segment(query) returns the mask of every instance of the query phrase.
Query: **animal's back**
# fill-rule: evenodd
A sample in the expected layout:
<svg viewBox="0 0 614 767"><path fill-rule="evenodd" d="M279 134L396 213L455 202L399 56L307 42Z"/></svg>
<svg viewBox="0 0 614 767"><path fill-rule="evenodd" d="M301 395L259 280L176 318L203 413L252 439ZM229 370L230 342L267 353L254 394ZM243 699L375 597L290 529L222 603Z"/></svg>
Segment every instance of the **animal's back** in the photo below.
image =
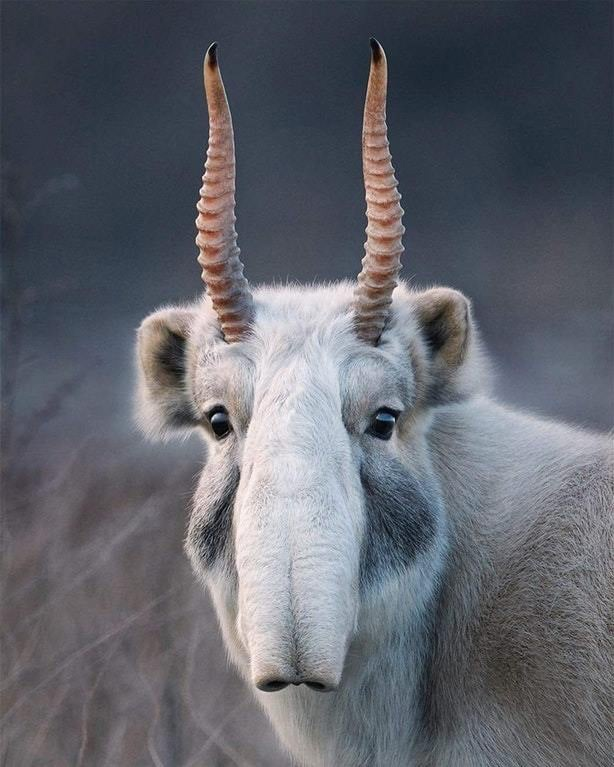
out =
<svg viewBox="0 0 614 767"><path fill-rule="evenodd" d="M431 678L429 742L434 746L424 764L451 765L553 765L610 765L614 746L612 707L614 700L614 526L613 453L611 440L552 422L546 422L483 402L460 410L447 424L435 425L446 434L446 462L459 461L447 490L452 540L450 564L444 582ZM456 449L451 434L458 434L462 419L465 438ZM471 467L471 456L480 456L481 468ZM479 489L472 504L471 483ZM492 451L490 461L483 461L486 450Z"/></svg>

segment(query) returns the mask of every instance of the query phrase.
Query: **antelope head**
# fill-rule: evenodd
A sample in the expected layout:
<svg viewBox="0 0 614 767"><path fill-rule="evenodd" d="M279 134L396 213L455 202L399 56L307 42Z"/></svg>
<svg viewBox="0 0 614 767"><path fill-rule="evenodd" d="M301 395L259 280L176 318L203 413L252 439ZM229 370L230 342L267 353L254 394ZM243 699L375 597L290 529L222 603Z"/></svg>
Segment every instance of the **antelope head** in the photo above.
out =
<svg viewBox="0 0 614 767"><path fill-rule="evenodd" d="M387 594L401 582L411 609L420 609L427 599L442 557L445 525L440 494L429 458L427 431L431 409L469 395L474 387L469 360L475 348L468 301L458 292L441 288L416 293L397 283L403 249L402 209L388 146L386 120L387 61L381 45L372 39L370 71L364 112L362 154L367 207L366 252L357 281L328 286L250 289L243 272L235 227L235 155L231 115L213 43L204 60L204 77L209 116L209 144L196 221L198 257L207 291L197 304L162 309L147 317L138 332L140 421L147 432L160 435L196 429L206 440L207 456L195 496L186 547L196 572L210 588L232 658L260 691L273 691L302 683L317 691L335 690L342 682L350 645L364 643L379 630L377 615L386 610Z"/></svg>

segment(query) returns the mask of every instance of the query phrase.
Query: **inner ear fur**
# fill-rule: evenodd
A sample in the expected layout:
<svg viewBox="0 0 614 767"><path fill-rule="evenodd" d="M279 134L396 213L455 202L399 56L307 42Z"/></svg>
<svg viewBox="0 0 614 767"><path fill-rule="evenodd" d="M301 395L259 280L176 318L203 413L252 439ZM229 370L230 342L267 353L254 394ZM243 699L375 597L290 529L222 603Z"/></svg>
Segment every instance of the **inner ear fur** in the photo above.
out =
<svg viewBox="0 0 614 767"><path fill-rule="evenodd" d="M465 395L468 382L473 376L467 374L472 372L464 369L472 366L467 364L474 333L469 300L461 292L448 288L432 288L414 296L414 310L429 362L430 376L429 397L430 401L443 402L454 400Z"/></svg>
<svg viewBox="0 0 614 767"><path fill-rule="evenodd" d="M416 315L431 358L438 358L448 366L456 367L462 363L466 357L470 339L471 323L470 304L467 298L460 292L449 288L434 288L416 295Z"/></svg>
<svg viewBox="0 0 614 767"><path fill-rule="evenodd" d="M140 326L137 337L138 376L139 380L137 410L139 423L145 432L152 436L163 436L170 432L195 426L199 422L189 393L188 377L188 350L190 331L196 314L193 310L181 308L170 308L158 311L148 316Z"/></svg>

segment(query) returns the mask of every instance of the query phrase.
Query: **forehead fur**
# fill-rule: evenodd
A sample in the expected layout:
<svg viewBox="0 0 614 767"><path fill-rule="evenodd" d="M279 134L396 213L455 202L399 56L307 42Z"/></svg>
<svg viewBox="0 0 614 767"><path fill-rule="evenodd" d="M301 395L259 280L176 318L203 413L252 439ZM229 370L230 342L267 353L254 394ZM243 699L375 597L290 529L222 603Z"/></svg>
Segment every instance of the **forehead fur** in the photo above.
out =
<svg viewBox="0 0 614 767"><path fill-rule="evenodd" d="M229 344L223 342L215 314L207 297L203 298L190 335L196 377L194 394L202 403L222 394L220 390L241 386L245 391L235 393L236 397L252 393L254 388L279 388L279 372L291 369L298 375L297 369L311 370L311 380L327 378L326 371L338 370L337 380L342 380L341 399L358 394L365 396L363 378L368 375L371 390L394 389L402 405L412 400L415 359L410 361L410 351L416 346L417 326L411 309L410 292L401 284L395 292L390 320L377 347L371 347L358 338L354 329L352 306L354 283L344 282L330 285L261 287L254 290L256 317L250 335L244 342Z"/></svg>
<svg viewBox="0 0 614 767"><path fill-rule="evenodd" d="M387 357L406 348L407 341L417 334L417 325L411 309L411 293L402 282L394 292L390 320L375 350L357 339L353 326L352 302L355 286L353 282L345 281L328 285L301 286L297 285L256 287L253 291L256 315L250 338L245 343L226 345L230 349L236 348L248 355L253 352L273 354L301 349L308 339L325 346L337 349L341 355L349 352L382 354ZM222 340L217 319L209 298L204 295L192 334L195 341L208 345L215 340Z"/></svg>

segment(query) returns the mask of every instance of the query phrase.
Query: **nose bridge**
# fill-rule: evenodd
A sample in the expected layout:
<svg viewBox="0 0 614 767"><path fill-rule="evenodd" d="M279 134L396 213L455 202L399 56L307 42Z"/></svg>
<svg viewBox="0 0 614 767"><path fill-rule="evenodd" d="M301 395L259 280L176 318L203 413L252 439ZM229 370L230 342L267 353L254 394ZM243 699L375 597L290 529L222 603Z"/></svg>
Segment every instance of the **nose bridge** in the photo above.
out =
<svg viewBox="0 0 614 767"><path fill-rule="evenodd" d="M339 385L333 366L323 359L318 369L316 361L301 359L283 367L270 379L262 381L256 392L254 411L248 434L248 440L257 444L259 455L278 457L282 451L299 455L314 453L333 437L339 438L342 427Z"/></svg>
<svg viewBox="0 0 614 767"><path fill-rule="evenodd" d="M240 504L249 507L251 515L261 512L268 518L309 531L308 527L317 511L328 510L332 522L335 509L346 505L352 492L352 453L349 438L342 421L338 387L332 377L318 376L302 362L284 369L283 374L259 393L245 443L243 480L239 489ZM271 514L271 508L279 508L278 512Z"/></svg>
<svg viewBox="0 0 614 767"><path fill-rule="evenodd" d="M247 644L254 680L263 690L267 681L317 679L326 687L336 685L341 674L347 643L355 618L361 521L360 505L352 491L351 450L334 392L289 377L282 386L272 387L262 395L255 410L244 457L249 463L238 498L239 504L235 534L241 632Z"/></svg>

